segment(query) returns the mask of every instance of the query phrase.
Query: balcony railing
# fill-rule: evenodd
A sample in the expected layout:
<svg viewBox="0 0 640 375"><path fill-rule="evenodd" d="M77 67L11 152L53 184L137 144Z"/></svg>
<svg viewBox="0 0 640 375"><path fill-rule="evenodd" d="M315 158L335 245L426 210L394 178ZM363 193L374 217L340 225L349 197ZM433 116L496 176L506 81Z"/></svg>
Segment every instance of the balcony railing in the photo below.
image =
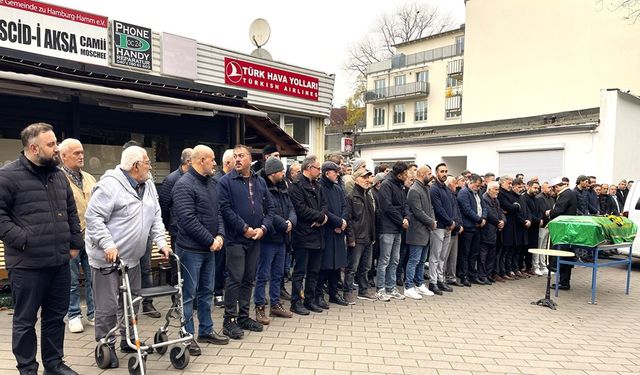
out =
<svg viewBox="0 0 640 375"><path fill-rule="evenodd" d="M368 66L367 70L369 74L392 69L397 69L410 66L444 59L456 56L461 56L464 52L464 44L460 43L457 44L449 45L408 55L401 54L394 56L390 59L374 63Z"/></svg>
<svg viewBox="0 0 640 375"><path fill-rule="evenodd" d="M430 87L428 82L414 82L404 85L392 86L370 91L365 92L365 102L379 102L388 101L397 98L404 98L418 96L428 96Z"/></svg>
<svg viewBox="0 0 640 375"><path fill-rule="evenodd" d="M463 74L464 64L464 63L463 59L457 59L459 60L454 60L447 63L447 75L454 78L461 78Z"/></svg>

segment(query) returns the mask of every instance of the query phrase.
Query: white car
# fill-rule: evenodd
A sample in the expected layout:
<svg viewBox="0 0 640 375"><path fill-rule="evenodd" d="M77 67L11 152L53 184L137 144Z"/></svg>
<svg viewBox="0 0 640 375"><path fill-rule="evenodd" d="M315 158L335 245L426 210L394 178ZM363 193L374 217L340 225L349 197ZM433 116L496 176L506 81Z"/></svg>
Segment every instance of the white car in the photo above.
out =
<svg viewBox="0 0 640 375"><path fill-rule="evenodd" d="M623 216L627 217L631 220L640 228L640 181L634 180L637 181L633 184L625 201L623 212ZM633 245L634 250L632 255L636 258L640 258L640 235L636 235ZM629 248L619 248L618 251L622 254L628 255Z"/></svg>

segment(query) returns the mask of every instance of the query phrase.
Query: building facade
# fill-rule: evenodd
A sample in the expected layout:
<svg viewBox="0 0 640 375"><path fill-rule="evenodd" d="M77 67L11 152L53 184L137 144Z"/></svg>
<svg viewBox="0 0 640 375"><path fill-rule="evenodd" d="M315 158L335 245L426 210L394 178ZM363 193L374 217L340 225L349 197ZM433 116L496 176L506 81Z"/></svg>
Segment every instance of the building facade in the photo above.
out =
<svg viewBox="0 0 640 375"><path fill-rule="evenodd" d="M356 148L363 157L376 163L408 160L433 165L446 161L452 174L468 169L478 173L514 174L518 172L547 179L556 176L566 176L573 180L578 174L596 175L603 183L640 176L640 168L631 161L629 135L637 133L633 118L638 112L640 101L632 93L640 93L640 51L629 47L640 37L640 28L624 19L621 14L588 1L570 0L559 3L551 0L514 2L506 0L467 0L465 25L457 29L397 46L397 56L369 67L366 130L358 134Z"/></svg>

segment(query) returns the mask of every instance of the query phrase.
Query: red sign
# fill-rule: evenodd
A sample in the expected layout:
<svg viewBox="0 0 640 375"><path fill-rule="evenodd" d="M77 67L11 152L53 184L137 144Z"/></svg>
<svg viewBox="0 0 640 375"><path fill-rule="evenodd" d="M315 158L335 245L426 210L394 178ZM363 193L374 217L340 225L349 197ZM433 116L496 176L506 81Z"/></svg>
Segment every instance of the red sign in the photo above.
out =
<svg viewBox="0 0 640 375"><path fill-rule="evenodd" d="M354 149L354 142L353 138L346 137L342 137L341 140L341 152L344 153L353 153Z"/></svg>
<svg viewBox="0 0 640 375"><path fill-rule="evenodd" d="M314 101L318 101L319 79L304 75L231 58L225 58L225 83L230 85L241 86L247 88L258 90L267 91L279 94L292 96Z"/></svg>
<svg viewBox="0 0 640 375"><path fill-rule="evenodd" d="M106 17L84 12L77 10L39 2L38 1L24 0L15 1L5 0L0 0L0 6L8 7L30 12L58 18L66 20L104 28L108 28L108 18Z"/></svg>

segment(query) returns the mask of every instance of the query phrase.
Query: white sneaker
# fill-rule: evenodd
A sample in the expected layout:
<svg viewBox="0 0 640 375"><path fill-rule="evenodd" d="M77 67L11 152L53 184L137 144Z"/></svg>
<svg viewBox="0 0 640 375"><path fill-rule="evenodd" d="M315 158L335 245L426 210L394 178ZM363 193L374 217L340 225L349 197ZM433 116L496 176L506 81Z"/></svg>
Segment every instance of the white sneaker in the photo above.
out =
<svg viewBox="0 0 640 375"><path fill-rule="evenodd" d="M87 319L86 317L87 325L91 326L95 326L95 317L91 316L93 317L87 317Z"/></svg>
<svg viewBox="0 0 640 375"><path fill-rule="evenodd" d="M543 275L547 275L549 271L547 268L544 268L540 270L541 274Z"/></svg>
<svg viewBox="0 0 640 375"><path fill-rule="evenodd" d="M434 293L425 286L427 285L423 284L418 287L414 289L418 290L416 291L422 295L427 296L434 296Z"/></svg>
<svg viewBox="0 0 640 375"><path fill-rule="evenodd" d="M536 268L536 269L533 270L534 274L538 276L542 276L543 274L540 270Z"/></svg>
<svg viewBox="0 0 640 375"><path fill-rule="evenodd" d="M403 300L405 299L405 296L399 293L399 291L395 288L389 293L387 293L389 297L394 299Z"/></svg>
<svg viewBox="0 0 640 375"><path fill-rule="evenodd" d="M75 333L80 333L84 331L84 329L81 316L77 316L75 317L70 319L68 323L68 325L70 332Z"/></svg>
<svg viewBox="0 0 640 375"><path fill-rule="evenodd" d="M405 288L404 295L406 297L411 299L418 300L422 299L422 297L415 288Z"/></svg>
<svg viewBox="0 0 640 375"><path fill-rule="evenodd" d="M390 299L389 297L386 293L384 289L380 289L376 294L376 298L380 301L386 302L390 301Z"/></svg>

